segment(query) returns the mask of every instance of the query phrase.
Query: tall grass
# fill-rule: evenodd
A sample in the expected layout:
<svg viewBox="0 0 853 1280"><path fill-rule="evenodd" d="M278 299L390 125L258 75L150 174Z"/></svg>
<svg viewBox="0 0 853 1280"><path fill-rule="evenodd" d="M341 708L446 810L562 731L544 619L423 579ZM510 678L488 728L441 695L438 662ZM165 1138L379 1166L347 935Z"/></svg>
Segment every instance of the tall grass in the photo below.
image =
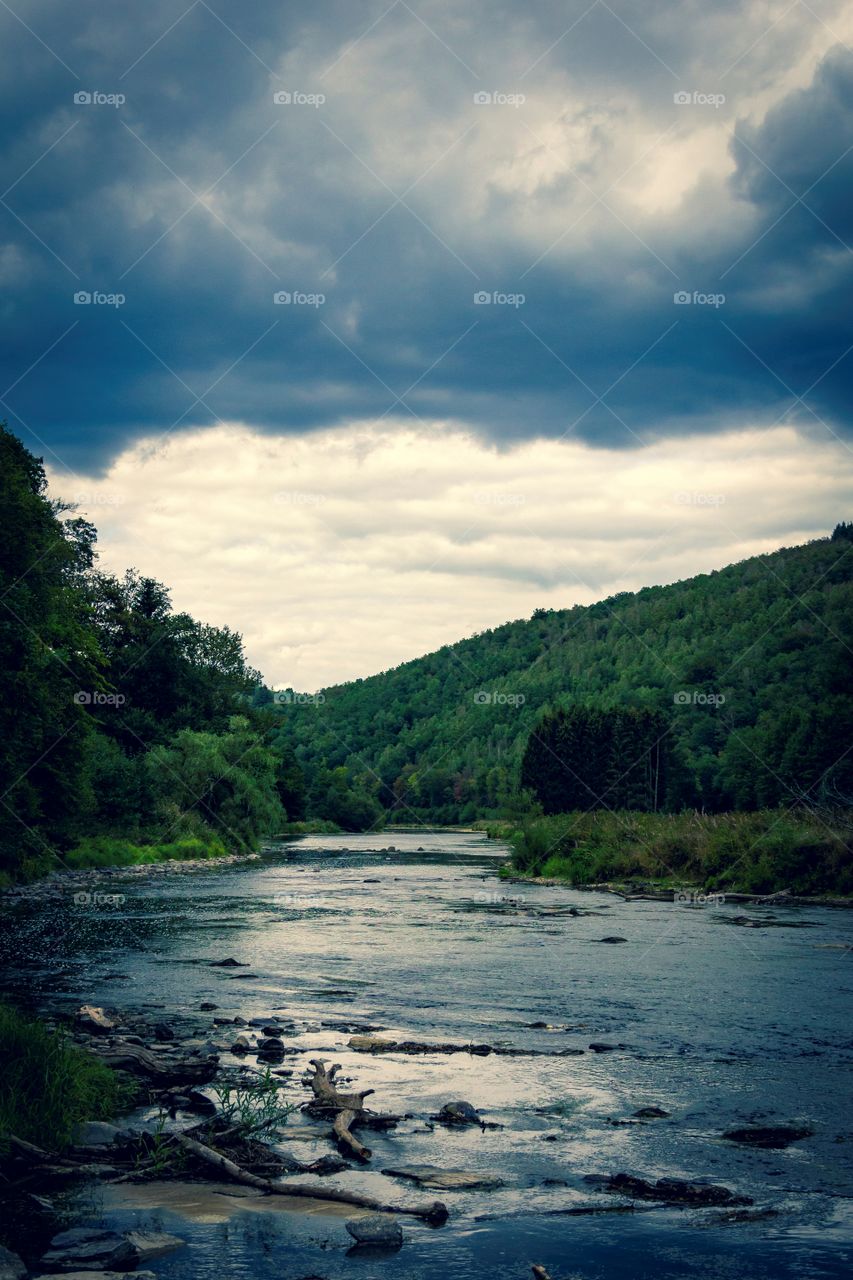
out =
<svg viewBox="0 0 853 1280"><path fill-rule="evenodd" d="M100 836L84 840L63 857L64 864L71 869L102 868L148 864L171 860L200 860L226 856L227 850L217 837L183 837L169 843L153 844L137 844L125 839L106 836Z"/></svg>
<svg viewBox="0 0 853 1280"><path fill-rule="evenodd" d="M69 1144L75 1126L84 1120L111 1120L129 1099L116 1074L90 1054L72 1044L62 1030L53 1031L37 1020L22 1014L5 1004L0 1004L0 1154L7 1147L10 1134L55 1152Z"/></svg>
<svg viewBox="0 0 853 1280"><path fill-rule="evenodd" d="M816 813L809 811L764 810L756 812L709 815L696 813L668 814L599 811L532 818L512 834L513 869L526 874L557 878L578 885L610 881L651 880L665 883L690 883L707 889L765 893L786 889L799 893L853 894L853 830L849 813Z"/></svg>

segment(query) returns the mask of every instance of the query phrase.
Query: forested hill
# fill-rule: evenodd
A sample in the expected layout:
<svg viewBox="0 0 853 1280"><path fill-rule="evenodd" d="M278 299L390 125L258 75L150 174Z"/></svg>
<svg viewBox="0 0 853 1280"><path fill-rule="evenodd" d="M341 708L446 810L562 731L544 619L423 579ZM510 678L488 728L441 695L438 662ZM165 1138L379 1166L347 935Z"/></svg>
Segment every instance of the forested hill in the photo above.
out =
<svg viewBox="0 0 853 1280"><path fill-rule="evenodd" d="M547 707L581 705L650 707L672 717L666 807L751 808L805 799L849 803L853 787L853 735L853 588L853 525L839 525L831 537L765 555L664 587L619 594L588 607L536 611L529 620L512 622L376 676L325 689L323 701L286 695L278 707L312 788L322 792L328 768L341 765L401 821L457 822L509 811L517 804L519 765L528 735Z"/></svg>

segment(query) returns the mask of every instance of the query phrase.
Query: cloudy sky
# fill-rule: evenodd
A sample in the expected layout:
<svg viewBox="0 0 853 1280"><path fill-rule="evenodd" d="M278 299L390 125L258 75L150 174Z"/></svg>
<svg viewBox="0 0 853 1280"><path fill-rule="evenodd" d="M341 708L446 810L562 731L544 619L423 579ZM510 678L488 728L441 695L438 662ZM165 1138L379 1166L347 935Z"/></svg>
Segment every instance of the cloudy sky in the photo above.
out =
<svg viewBox="0 0 853 1280"><path fill-rule="evenodd" d="M274 684L308 688L371 672L503 620L709 569L765 549L818 536L851 512L853 9L834 0L535 1L524 5L498 0L318 0L313 3L156 0L132 10L100 0L0 2L3 144L0 150L0 414L48 464L53 493L75 501L99 524L103 567L134 565L172 585L176 606L243 631L250 657Z"/></svg>

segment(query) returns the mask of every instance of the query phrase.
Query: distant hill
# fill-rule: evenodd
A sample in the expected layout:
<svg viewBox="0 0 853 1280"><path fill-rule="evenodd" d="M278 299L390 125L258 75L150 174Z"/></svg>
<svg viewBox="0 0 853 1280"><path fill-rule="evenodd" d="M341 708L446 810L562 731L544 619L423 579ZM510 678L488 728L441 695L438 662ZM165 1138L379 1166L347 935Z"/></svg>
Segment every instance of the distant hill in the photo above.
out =
<svg viewBox="0 0 853 1280"><path fill-rule="evenodd" d="M671 759L665 801L667 808L750 809L806 799L838 804L853 800L853 526L839 525L831 537L761 556L664 587L621 593L588 607L536 611L530 619L505 624L378 675L325 689L322 704L295 700L278 706L284 730L316 793L321 794L331 768L346 766L350 779L392 811L397 821L465 822L517 808L519 764L529 733L549 706L585 705L650 707L671 717Z"/></svg>

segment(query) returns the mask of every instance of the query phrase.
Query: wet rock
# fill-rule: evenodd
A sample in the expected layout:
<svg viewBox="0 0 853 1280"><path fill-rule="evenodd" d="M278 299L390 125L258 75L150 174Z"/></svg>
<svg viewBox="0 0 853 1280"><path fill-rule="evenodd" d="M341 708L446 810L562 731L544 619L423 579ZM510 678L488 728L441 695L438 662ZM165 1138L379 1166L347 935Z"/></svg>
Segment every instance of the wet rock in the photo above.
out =
<svg viewBox="0 0 853 1280"><path fill-rule="evenodd" d="M640 1108L633 1113L634 1118L641 1119L669 1118L670 1113L660 1107L654 1106L646 1106Z"/></svg>
<svg viewBox="0 0 853 1280"><path fill-rule="evenodd" d="M172 1041L176 1038L174 1030L169 1024L163 1022L159 1022L154 1025L153 1030L155 1038L158 1042L167 1042Z"/></svg>
<svg viewBox="0 0 853 1280"><path fill-rule="evenodd" d="M601 1042L594 1042L589 1045L589 1050L597 1054L619 1050L623 1050L628 1047L623 1044L613 1044Z"/></svg>
<svg viewBox="0 0 853 1280"><path fill-rule="evenodd" d="M216 1010L218 1007L215 1003L209 1002L202 1002L199 1007L201 1011L205 1011L207 1012Z"/></svg>
<svg viewBox="0 0 853 1280"><path fill-rule="evenodd" d="M746 1127L729 1130L722 1135L725 1140L764 1149L784 1149L792 1143L813 1136L813 1130L805 1127L781 1126L764 1126Z"/></svg>
<svg viewBox="0 0 853 1280"><path fill-rule="evenodd" d="M179 1237L166 1233L132 1231L127 1233L127 1240L136 1250L140 1261L145 1262L151 1259L165 1255L185 1245L186 1241Z"/></svg>
<svg viewBox="0 0 853 1280"><path fill-rule="evenodd" d="M231 1053L240 1055L248 1053L252 1047L248 1038L244 1036L239 1036L234 1042L231 1047Z"/></svg>
<svg viewBox="0 0 853 1280"><path fill-rule="evenodd" d="M447 1169L429 1165L382 1169L383 1174L414 1182L420 1186L436 1189L448 1190L465 1189L492 1189L504 1186L504 1181L499 1175L482 1172Z"/></svg>
<svg viewBox="0 0 853 1280"><path fill-rule="evenodd" d="M285 1047L282 1040L276 1037L267 1037L260 1040L258 1044L258 1058L277 1060L284 1057L285 1051Z"/></svg>
<svg viewBox="0 0 853 1280"><path fill-rule="evenodd" d="M37 1280L157 1280L155 1274L149 1270L135 1271L76 1270L71 1272L56 1273L48 1275L41 1274Z"/></svg>
<svg viewBox="0 0 853 1280"><path fill-rule="evenodd" d="M248 1025L246 1020L239 1015L234 1017L232 1021L234 1025L240 1026L244 1026Z"/></svg>
<svg viewBox="0 0 853 1280"><path fill-rule="evenodd" d="M454 1101L444 1105L434 1118L441 1123L451 1126L482 1125L482 1118L473 1105L466 1101Z"/></svg>
<svg viewBox="0 0 853 1280"><path fill-rule="evenodd" d="M27 1268L22 1259L16 1254L0 1245L0 1280L22 1280L27 1274Z"/></svg>
<svg viewBox="0 0 853 1280"><path fill-rule="evenodd" d="M134 1268L140 1259L137 1251L127 1238L113 1231L93 1228L74 1228L60 1233L52 1239L50 1248L41 1261L41 1267L46 1271L72 1272L84 1270L122 1270Z"/></svg>
<svg viewBox="0 0 853 1280"><path fill-rule="evenodd" d="M243 967L247 967L246 962L238 962L234 957L228 957L222 960L210 963L209 967L230 968Z"/></svg>
<svg viewBox="0 0 853 1280"><path fill-rule="evenodd" d="M73 1145L78 1148L85 1148L108 1147L118 1143L127 1142L131 1136L127 1130L104 1122L87 1122L76 1125L72 1137Z"/></svg>
<svg viewBox="0 0 853 1280"><path fill-rule="evenodd" d="M607 944L613 944L626 943L627 939L623 937L614 935L604 937L597 941Z"/></svg>
<svg viewBox="0 0 853 1280"><path fill-rule="evenodd" d="M660 1178L655 1183L622 1172L605 1178L590 1176L585 1180L599 1186L605 1191L634 1199L698 1207L752 1205L752 1200L747 1197L738 1197L729 1189L719 1185L673 1178Z"/></svg>
<svg viewBox="0 0 853 1280"><path fill-rule="evenodd" d="M403 1244L403 1233L400 1224L393 1218L386 1214L371 1214L364 1217L347 1220L345 1224L346 1229L359 1246L380 1246L398 1248Z"/></svg>

